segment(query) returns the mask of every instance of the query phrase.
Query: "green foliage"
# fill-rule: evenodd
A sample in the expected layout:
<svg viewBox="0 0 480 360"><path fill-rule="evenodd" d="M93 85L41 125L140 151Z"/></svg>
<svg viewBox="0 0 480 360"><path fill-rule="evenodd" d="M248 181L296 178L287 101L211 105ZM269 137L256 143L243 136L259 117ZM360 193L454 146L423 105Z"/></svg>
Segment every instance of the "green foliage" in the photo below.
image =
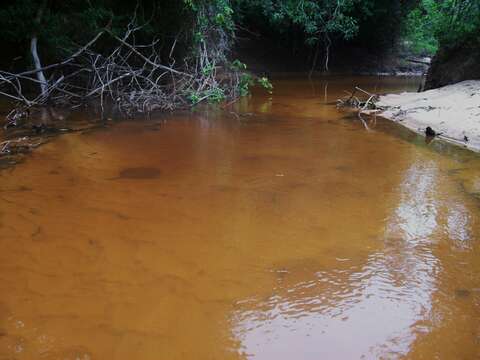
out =
<svg viewBox="0 0 480 360"><path fill-rule="evenodd" d="M230 0L184 0L184 4L189 11L194 14L196 28L197 26L196 34L203 34L209 31L211 26L213 25L233 33L234 27L234 22L233 17L234 11L230 5ZM199 39L203 39L202 35Z"/></svg>
<svg viewBox="0 0 480 360"><path fill-rule="evenodd" d="M26 66L29 62L29 42L34 33L38 36L40 56L45 63L57 61L72 53L79 45L88 42L107 25L113 32L119 34L123 33L127 24L132 20L133 14L136 8L136 22L145 26L136 34L139 41L146 39L150 42L153 37L157 39L173 38L185 23L184 4L178 4L178 0L139 0L138 3L127 0L70 0L66 1L40 0L3 0L0 9L0 26L1 40L3 47L8 49L0 59L0 62L9 63L4 57L23 57L24 61L17 66ZM40 25L35 25L35 20L40 9L43 8ZM102 38L98 45L103 48L108 48L111 44ZM176 49L182 49L180 44ZM162 7L161 11L154 10ZM169 44L164 47L170 49Z"/></svg>
<svg viewBox="0 0 480 360"><path fill-rule="evenodd" d="M257 80L260 85L267 90L269 94L272 94L273 90L273 86L269 80L269 79L265 77L261 77Z"/></svg>
<svg viewBox="0 0 480 360"><path fill-rule="evenodd" d="M24 62L17 67L28 65L29 42L33 34L38 35L40 55L44 63L58 61L89 40L106 25L114 32L121 35L136 9L136 22L145 25L135 36L136 43L147 43L159 38L159 55L162 60L185 64L200 77L215 77L216 69L221 68L234 75L238 88L229 90L230 81L212 81L199 93L191 89L185 95L193 104L206 98L216 103L234 94L248 95L250 87L257 83L271 93L272 87L267 78L255 79L246 74L246 65L238 60L228 61L235 36L236 25L244 25L247 29L269 35L284 47L289 46L311 55L315 53L304 47L327 48L333 43L341 42L367 48L393 48L403 26L405 40L416 54L433 54L439 46L450 46L467 37L478 37L480 33L480 0L239 0L140 0L133 2L129 0L3 0L0 10L0 30L3 46L9 53L2 58L24 57ZM35 19L41 4L47 4L42 17L41 26L35 25ZM112 46L107 39L102 38L97 49ZM175 41L176 46L173 55L169 51Z"/></svg>
<svg viewBox="0 0 480 360"><path fill-rule="evenodd" d="M188 98L192 105L199 103L201 98L199 94L195 92L191 92L188 96Z"/></svg>
<svg viewBox="0 0 480 360"><path fill-rule="evenodd" d="M202 74L205 76L208 76L212 74L213 70L215 69L215 65L213 64L208 64L210 65L206 65L202 70Z"/></svg>
<svg viewBox="0 0 480 360"><path fill-rule="evenodd" d="M248 73L243 73L240 78L239 85L239 92L241 97L246 96L250 94L250 89L255 83L255 82L252 76ZM268 78L264 77L261 77L257 79L257 83L266 90L270 94L274 93L273 92L273 86Z"/></svg>
<svg viewBox="0 0 480 360"><path fill-rule="evenodd" d="M220 87L216 86L202 92L197 92L193 91L189 93L187 97L192 105L196 105L203 100L207 99L209 103L213 104L222 102L222 101L226 100L225 90Z"/></svg>
<svg viewBox="0 0 480 360"><path fill-rule="evenodd" d="M219 103L225 100L226 98L225 93L223 89L219 87L214 87L207 91L208 101L211 103Z"/></svg>
<svg viewBox="0 0 480 360"><path fill-rule="evenodd" d="M251 75L247 73L243 73L240 78L239 85L239 92L242 97L246 96L250 94L250 87L254 84L253 79Z"/></svg>
<svg viewBox="0 0 480 360"><path fill-rule="evenodd" d="M408 40L413 51L418 53L431 54L435 53L438 48L439 44L446 47L452 46L463 39L480 34L480 1L476 0L421 0L416 8L411 11L408 15L406 25L406 39Z"/></svg>
<svg viewBox="0 0 480 360"><path fill-rule="evenodd" d="M353 42L356 46L369 50L373 53L381 53L390 50L396 46L401 37L403 28L407 15L410 11L421 0L366 0L364 1L355 1L353 15L357 21L359 30Z"/></svg>
<svg viewBox="0 0 480 360"><path fill-rule="evenodd" d="M431 8L435 9L429 13L433 15L435 21L433 22L435 35L436 35L440 43L449 44L453 44L460 39L463 39L472 35L480 36L480 2L477 0L445 0L437 3L430 4ZM426 3L432 3L432 0L430 0Z"/></svg>
<svg viewBox="0 0 480 360"><path fill-rule="evenodd" d="M243 63L237 59L236 59L232 61L231 66L232 70L241 71L246 70L247 68L246 64Z"/></svg>
<svg viewBox="0 0 480 360"><path fill-rule="evenodd" d="M247 66L236 58L230 65L231 70L240 73L239 78L238 85L238 89L240 96L244 97L250 94L250 88L256 84L253 77L250 73L246 72ZM273 90L273 86L270 81L267 77L261 77L257 79L257 83L265 89L266 89L268 93L272 94Z"/></svg>
<svg viewBox="0 0 480 360"><path fill-rule="evenodd" d="M358 28L356 19L350 13L356 0L282 0L278 1L272 0L236 0L235 4L237 8L244 12L253 12L260 13L271 26L278 29L281 33L290 29L290 24L301 27L306 35L306 43L313 44L319 41L325 36L338 36L345 39L351 39L356 33Z"/></svg>
<svg viewBox="0 0 480 360"><path fill-rule="evenodd" d="M235 21L247 28L263 35L274 41L273 46L290 47L294 55L300 54L305 58L313 58L312 51L307 48L323 49L324 57L332 44L333 54L338 54L334 51L336 45L349 45L369 50L373 53L381 53L395 46L400 36L402 25L408 12L418 0L271 0L231 0L235 11Z"/></svg>
<svg viewBox="0 0 480 360"><path fill-rule="evenodd" d="M198 9L196 4L198 2L194 0L184 0L184 2L187 8L194 12L196 12Z"/></svg>
<svg viewBox="0 0 480 360"><path fill-rule="evenodd" d="M432 16L426 16L424 9L416 8L409 13L406 23L406 33L405 40L407 41L407 45L414 54L418 55L429 56L434 54L438 48L438 41L433 32Z"/></svg>
<svg viewBox="0 0 480 360"><path fill-rule="evenodd" d="M217 7L218 11L216 15L215 16L215 21L216 25L222 27L231 31L233 31L234 27L234 23L232 18L233 12L233 10L226 1L217 1Z"/></svg>
<svg viewBox="0 0 480 360"><path fill-rule="evenodd" d="M43 2L32 0L11 1L9 6L4 6L0 11L0 31L8 41L21 45L27 43L35 32L38 36L43 54L55 58L59 57L70 51L74 43L81 42L93 36L114 17L113 12L103 6L102 2L87 2L78 0L58 3L56 7L44 7L40 26L34 23ZM79 27L83 31L78 31Z"/></svg>
<svg viewBox="0 0 480 360"><path fill-rule="evenodd" d="M235 89L240 97L249 96L251 87L257 84L266 89L269 94L272 94L273 90L273 86L267 77L260 77L255 81L253 76L246 71L247 67L246 65L237 59L233 60L235 61L230 62L228 66L234 77L237 76L237 88ZM195 105L207 98L209 103L218 103L227 99L225 85L216 84L210 88L202 91L191 91L186 95L192 105ZM214 68L211 66L207 66L202 71L202 75L206 76L210 76Z"/></svg>

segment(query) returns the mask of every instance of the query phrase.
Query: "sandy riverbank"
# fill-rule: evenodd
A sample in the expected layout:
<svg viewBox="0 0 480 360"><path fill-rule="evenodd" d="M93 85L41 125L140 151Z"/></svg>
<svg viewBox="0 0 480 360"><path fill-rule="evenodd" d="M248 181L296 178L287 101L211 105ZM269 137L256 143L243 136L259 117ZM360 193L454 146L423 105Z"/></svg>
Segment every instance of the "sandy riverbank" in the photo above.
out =
<svg viewBox="0 0 480 360"><path fill-rule="evenodd" d="M393 94L382 96L376 104L380 110L377 114L397 122L413 130L424 134L427 126L431 127L435 132L443 134L439 137L475 151L480 152L480 80L470 80L452 85L419 93L409 93Z"/></svg>

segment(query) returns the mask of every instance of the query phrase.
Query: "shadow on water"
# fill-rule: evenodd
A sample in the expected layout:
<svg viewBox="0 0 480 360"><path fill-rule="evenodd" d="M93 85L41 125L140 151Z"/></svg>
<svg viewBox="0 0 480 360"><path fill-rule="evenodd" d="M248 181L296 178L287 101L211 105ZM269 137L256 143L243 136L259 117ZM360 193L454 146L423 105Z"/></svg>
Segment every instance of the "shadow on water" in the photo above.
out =
<svg viewBox="0 0 480 360"><path fill-rule="evenodd" d="M120 170L118 177L113 178L112 180L125 179L154 179L160 177L161 173L160 169L148 167L135 167L133 168L127 168Z"/></svg>

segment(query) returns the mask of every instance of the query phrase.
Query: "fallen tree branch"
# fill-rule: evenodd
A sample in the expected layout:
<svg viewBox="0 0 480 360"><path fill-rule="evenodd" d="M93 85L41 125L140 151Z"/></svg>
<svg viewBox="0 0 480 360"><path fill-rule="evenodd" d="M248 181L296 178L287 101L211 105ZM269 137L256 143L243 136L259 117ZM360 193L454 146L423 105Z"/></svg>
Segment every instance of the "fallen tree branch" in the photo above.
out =
<svg viewBox="0 0 480 360"><path fill-rule="evenodd" d="M352 92L344 91L348 96L343 98L337 99L337 108L346 108L357 112L357 116L364 126L367 131L371 131L368 125L361 115L368 109L376 109L376 101L378 101L379 97L377 94L373 94L355 85ZM362 100L355 95L357 91L369 97L365 100Z"/></svg>
<svg viewBox="0 0 480 360"><path fill-rule="evenodd" d="M143 28L134 24L135 17L128 25L124 34L120 37L107 28L103 29L88 42L62 61L16 74L0 70L0 94L17 102L16 108L8 114L6 127L16 126L18 120L29 116L32 108L49 106L74 108L95 102L99 105L102 117L107 108L113 107L129 117L137 113L149 113L156 110L168 110L193 104L210 99L216 99L220 96L227 100L234 100L239 96L238 89L240 78L238 71L228 68L223 54L227 47L221 43L212 49L205 41L200 43L197 57L187 60L182 68L166 64L161 61L158 48L159 41L154 39L151 43L139 45L135 41L135 33ZM23 90L22 83L40 84L42 88L41 93L32 100L28 99ZM100 38L107 35L112 40L109 48L102 44L103 52L99 52L94 48ZM38 78L38 73L51 73L48 81ZM178 40L176 36L169 51L170 59Z"/></svg>
<svg viewBox="0 0 480 360"><path fill-rule="evenodd" d="M149 59L143 55L132 45L126 42L125 40L118 37L112 32L110 30L106 30L112 37L124 45L137 55L142 58L145 62L157 68L165 70L179 75L183 75L191 77L191 75L183 72L178 71L172 68L168 67L164 65L153 62Z"/></svg>
<svg viewBox="0 0 480 360"><path fill-rule="evenodd" d="M355 90L357 90L369 96L374 96L374 95L364 90L357 86L355 86Z"/></svg>
<svg viewBox="0 0 480 360"><path fill-rule="evenodd" d="M407 59L405 60L412 63L416 63L429 66L431 65L431 62L425 61L414 59Z"/></svg>

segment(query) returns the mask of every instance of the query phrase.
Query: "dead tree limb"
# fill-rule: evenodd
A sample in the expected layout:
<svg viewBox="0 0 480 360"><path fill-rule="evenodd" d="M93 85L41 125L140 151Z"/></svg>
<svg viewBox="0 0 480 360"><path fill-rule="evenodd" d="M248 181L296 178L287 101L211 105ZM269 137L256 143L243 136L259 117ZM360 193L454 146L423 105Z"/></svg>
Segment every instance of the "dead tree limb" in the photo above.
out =
<svg viewBox="0 0 480 360"><path fill-rule="evenodd" d="M47 92L48 83L44 74L42 67L40 58L38 54L38 35L36 29L32 36L30 45L30 49L37 77L40 87L42 96L43 94L44 96ZM47 4L47 0L43 0L37 12L35 20L35 24L36 28L40 27L43 13Z"/></svg>
<svg viewBox="0 0 480 360"><path fill-rule="evenodd" d="M187 59L182 66L175 66L175 61L171 59L178 39L174 40L169 51L170 64L162 62L159 52L159 41L155 39L146 44L136 44L135 34L143 28L135 24L135 19L129 24L123 35L116 35L107 28L99 32L91 41L80 47L70 56L56 63L17 73L0 71L0 94L17 102L16 108L7 115L7 125L16 124L17 120L28 117L32 109L47 106L55 106L73 108L92 103L97 103L103 115L107 102L127 116L139 113L149 113L158 109L168 110L200 102L221 95L229 101L239 96L238 89L240 78L239 72L228 67L224 54L228 46L227 42L222 40L212 48L203 41L199 46L197 57ZM43 86L38 96L29 99L21 86L28 83ZM95 46L103 35L110 38L109 46L100 50ZM50 76L48 82L38 78L39 73ZM189 97L195 95L194 101Z"/></svg>
<svg viewBox="0 0 480 360"><path fill-rule="evenodd" d="M379 98L377 94L373 94L369 92L364 90L357 86L355 86L352 92L344 91L349 96L337 100L337 107L342 108L347 108L347 110L355 111L359 120L360 120L367 131L371 131L367 123L362 116L367 109L375 109L376 106L375 103ZM365 101L356 96L357 91L369 97Z"/></svg>

